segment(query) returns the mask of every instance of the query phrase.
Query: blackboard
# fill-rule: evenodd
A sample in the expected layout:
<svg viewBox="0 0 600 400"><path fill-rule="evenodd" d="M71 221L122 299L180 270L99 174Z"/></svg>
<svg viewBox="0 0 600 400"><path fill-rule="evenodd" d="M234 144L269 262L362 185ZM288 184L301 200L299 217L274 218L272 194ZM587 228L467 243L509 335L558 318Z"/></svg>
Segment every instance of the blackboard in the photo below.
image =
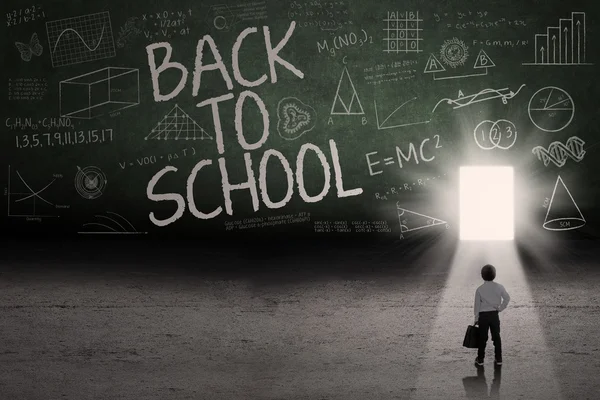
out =
<svg viewBox="0 0 600 400"><path fill-rule="evenodd" d="M597 147L599 99L597 26L600 7L594 1L460 1L426 2L298 1L134 2L92 1L4 2L3 77L5 84L2 143L3 227L9 233L65 235L148 235L160 237L216 237L224 235L350 235L408 237L436 237L457 232L457 169L462 165L513 165L516 178L516 226L524 232L555 237L596 237L599 217L595 204L599 188ZM575 224L550 230L547 223L560 202L573 210Z"/></svg>

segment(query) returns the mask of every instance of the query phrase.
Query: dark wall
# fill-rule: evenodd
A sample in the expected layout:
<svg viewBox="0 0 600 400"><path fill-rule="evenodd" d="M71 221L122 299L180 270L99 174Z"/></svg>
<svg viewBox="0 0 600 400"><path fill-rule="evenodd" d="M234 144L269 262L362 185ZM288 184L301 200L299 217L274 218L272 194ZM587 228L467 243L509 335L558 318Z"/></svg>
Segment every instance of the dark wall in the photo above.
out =
<svg viewBox="0 0 600 400"><path fill-rule="evenodd" d="M213 237L236 235L252 237L281 233L313 236L420 237L456 234L458 227L458 166L476 164L513 165L516 178L516 222L519 235L597 237L599 215L594 203L599 189L597 146L599 97L597 24L600 8L594 1L447 1L441 2L263 1L206 3L177 1L48 1L37 4L4 1L3 74L5 86L1 156L5 209L1 214L4 233L53 235L145 233L157 237ZM254 174L248 189L234 190L226 202L223 185L248 182L248 169ZM172 66L159 72L168 52ZM225 73L215 67L217 58L221 60ZM152 68L156 71L158 86L153 85ZM237 62L241 78L233 69Z"/></svg>

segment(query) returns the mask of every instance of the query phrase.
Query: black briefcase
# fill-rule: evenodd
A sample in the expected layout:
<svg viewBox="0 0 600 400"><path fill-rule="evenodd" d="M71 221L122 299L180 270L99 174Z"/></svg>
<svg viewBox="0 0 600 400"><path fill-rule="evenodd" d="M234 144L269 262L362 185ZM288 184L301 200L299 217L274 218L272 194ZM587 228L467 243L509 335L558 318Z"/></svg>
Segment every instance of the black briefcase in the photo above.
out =
<svg viewBox="0 0 600 400"><path fill-rule="evenodd" d="M479 328L478 326L468 325L467 329L463 343L463 346L469 348L478 348L479 332Z"/></svg>

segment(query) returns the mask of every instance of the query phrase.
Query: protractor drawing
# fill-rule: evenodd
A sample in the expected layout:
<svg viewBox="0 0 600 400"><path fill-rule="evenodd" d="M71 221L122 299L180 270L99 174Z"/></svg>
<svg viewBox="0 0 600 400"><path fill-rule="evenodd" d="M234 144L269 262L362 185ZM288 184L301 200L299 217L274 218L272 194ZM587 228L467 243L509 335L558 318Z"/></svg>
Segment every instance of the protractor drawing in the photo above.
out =
<svg viewBox="0 0 600 400"><path fill-rule="evenodd" d="M422 229L439 225L447 225L447 222L437 218L422 214L402 208L397 202L397 211L400 225L401 233L405 233L408 232Z"/></svg>
<svg viewBox="0 0 600 400"><path fill-rule="evenodd" d="M570 95L564 90L557 87L549 86L539 90L531 97L528 108L529 117L533 124L542 131L549 132L559 132L568 126L573 119L575 111L575 105Z"/></svg>
<svg viewBox="0 0 600 400"><path fill-rule="evenodd" d="M75 187L78 193L85 199L95 199L101 196L103 193L107 183L106 177L100 169L94 166L90 166L81 168L77 165L77 172L75 176Z"/></svg>

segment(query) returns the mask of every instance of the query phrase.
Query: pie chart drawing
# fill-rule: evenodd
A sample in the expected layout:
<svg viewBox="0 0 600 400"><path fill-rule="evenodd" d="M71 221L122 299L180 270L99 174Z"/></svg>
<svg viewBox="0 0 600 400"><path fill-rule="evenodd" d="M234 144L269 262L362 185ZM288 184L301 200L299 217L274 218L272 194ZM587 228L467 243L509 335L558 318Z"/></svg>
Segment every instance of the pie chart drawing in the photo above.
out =
<svg viewBox="0 0 600 400"><path fill-rule="evenodd" d="M568 126L571 122L574 116L575 110L575 105L570 95L564 90L557 87L549 86L538 90L531 98L528 107L529 118L534 125L541 130L547 132L559 132Z"/></svg>

